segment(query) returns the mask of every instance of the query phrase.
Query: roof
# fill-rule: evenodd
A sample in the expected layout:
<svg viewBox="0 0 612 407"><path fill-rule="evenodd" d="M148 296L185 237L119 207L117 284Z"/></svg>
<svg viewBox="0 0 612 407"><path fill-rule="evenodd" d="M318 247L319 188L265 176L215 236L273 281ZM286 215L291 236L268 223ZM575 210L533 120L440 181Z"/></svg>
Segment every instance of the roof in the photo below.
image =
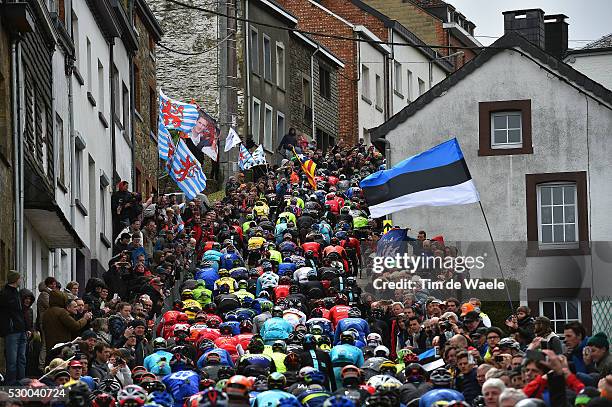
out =
<svg viewBox="0 0 612 407"><path fill-rule="evenodd" d="M435 64L448 73L452 72L454 68L451 62L446 59L436 60L439 56L438 53L429 47L421 47L426 44L417 36L396 20L393 20L384 14L360 0L351 0L352 3L359 8L382 21L386 27L394 29L402 38L410 44L420 46L416 49L433 60Z"/></svg>
<svg viewBox="0 0 612 407"><path fill-rule="evenodd" d="M328 49L315 40L314 41L311 37L296 31L292 31L291 33L308 45L314 48L319 50L319 53L326 57L330 61L334 64L341 68L345 68L345 63Z"/></svg>
<svg viewBox="0 0 612 407"><path fill-rule="evenodd" d="M609 48L612 47L612 33L611 33L595 41L588 44L581 49Z"/></svg>
<svg viewBox="0 0 612 407"><path fill-rule="evenodd" d="M137 0L137 9L141 15L142 20L154 37L156 42L159 42L164 33L162 29L150 8L145 0Z"/></svg>
<svg viewBox="0 0 612 407"><path fill-rule="evenodd" d="M298 24L297 23L297 17L292 14L284 8L278 3L274 0L258 0L258 2L266 6L273 11L278 15L283 18L287 21L294 25Z"/></svg>
<svg viewBox="0 0 612 407"><path fill-rule="evenodd" d="M515 32L509 32L500 38L458 70L437 84L380 126L369 130L370 137L373 142L387 134L435 99L445 94L448 90L487 62L494 56L511 48L533 59L551 73L559 75L559 79L565 82L571 82L608 104L612 106L612 92L603 86L543 50Z"/></svg>

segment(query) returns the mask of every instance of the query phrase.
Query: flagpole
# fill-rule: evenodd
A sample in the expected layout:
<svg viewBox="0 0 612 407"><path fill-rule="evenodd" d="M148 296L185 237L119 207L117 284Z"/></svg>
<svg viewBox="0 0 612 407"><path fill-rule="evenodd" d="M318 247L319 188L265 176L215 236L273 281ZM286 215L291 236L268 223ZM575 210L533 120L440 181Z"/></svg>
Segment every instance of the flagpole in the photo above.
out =
<svg viewBox="0 0 612 407"><path fill-rule="evenodd" d="M508 299L508 302L511 310L511 314L515 312L510 293L508 285L501 264L499 255L492 234L483 206L481 201L479 199L479 204L490 238L494 251L499 269L500 274L504 283L505 288Z"/></svg>

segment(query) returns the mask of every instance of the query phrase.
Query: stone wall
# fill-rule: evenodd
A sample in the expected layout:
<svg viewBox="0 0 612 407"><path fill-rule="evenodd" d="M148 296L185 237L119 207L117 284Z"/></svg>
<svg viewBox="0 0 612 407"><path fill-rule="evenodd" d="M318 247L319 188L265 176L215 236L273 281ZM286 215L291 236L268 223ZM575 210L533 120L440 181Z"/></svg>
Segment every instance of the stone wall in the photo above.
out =
<svg viewBox="0 0 612 407"><path fill-rule="evenodd" d="M156 136L158 131L156 125L158 111L157 94L156 61L154 57L156 50L150 51L149 32L137 12L135 18L135 24L139 40L138 50L134 59L135 71L135 81L139 81L134 86L136 111L134 120L135 146L135 164L136 170L135 189L143 193L145 197L157 188L158 153ZM155 96L151 104L151 90Z"/></svg>
<svg viewBox="0 0 612 407"><path fill-rule="evenodd" d="M287 132L290 127L294 127L298 133L303 133L312 139L312 121L304 120L304 107L303 80L306 79L310 81L312 86L314 86L310 73L311 63L311 52L303 42L291 35L288 52L289 62L289 70L290 74L288 78L289 84L289 115L286 125Z"/></svg>
<svg viewBox="0 0 612 407"><path fill-rule="evenodd" d="M0 74L0 186L0 202L3 202L0 206L0 283L4 283L7 271L13 267L14 243L14 208L13 167L9 164L13 164L13 143L11 119L11 77L10 40L0 20Z"/></svg>

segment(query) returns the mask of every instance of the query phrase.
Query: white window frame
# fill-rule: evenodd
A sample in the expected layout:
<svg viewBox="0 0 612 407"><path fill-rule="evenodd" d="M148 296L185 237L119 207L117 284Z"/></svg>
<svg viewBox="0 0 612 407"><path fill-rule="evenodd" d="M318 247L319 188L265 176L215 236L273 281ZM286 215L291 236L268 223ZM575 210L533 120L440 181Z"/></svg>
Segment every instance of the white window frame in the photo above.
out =
<svg viewBox="0 0 612 407"><path fill-rule="evenodd" d="M402 66L400 62L396 61L394 61L394 90L401 95L403 90L402 83Z"/></svg>
<svg viewBox="0 0 612 407"><path fill-rule="evenodd" d="M250 55L251 59L251 71L259 76L260 72L260 68L259 49L259 33L257 29L253 27L250 27L250 31L249 38L251 45L250 49L251 49Z"/></svg>
<svg viewBox="0 0 612 407"><path fill-rule="evenodd" d="M75 178L74 193L75 199L82 200L82 187L83 165L83 156L84 150L75 147L75 160L74 164Z"/></svg>
<svg viewBox="0 0 612 407"><path fill-rule="evenodd" d="M282 139L285 134L286 124L286 120L285 115L281 112L277 110L276 119L277 140L282 140ZM279 123L279 119L282 119L282 125L283 123L282 129L280 128Z"/></svg>
<svg viewBox="0 0 612 407"><path fill-rule="evenodd" d="M364 64L362 64L361 69L361 88L362 96L367 99L370 100L370 80L369 78L370 70L368 66Z"/></svg>
<svg viewBox="0 0 612 407"><path fill-rule="evenodd" d="M107 238L106 233L106 220L107 216L106 212L107 192L107 187L100 183L100 233Z"/></svg>
<svg viewBox="0 0 612 407"><path fill-rule="evenodd" d="M562 326L569 322L576 321L581 322L581 300L574 298L546 298L539 300L539 316L547 316L551 321L551 326L555 332L559 334L563 334L563 330ZM565 312L566 318L556 318L556 306L553 306L553 311L554 315L548 316L544 314L544 303L548 302L558 303L560 302L565 303ZM573 302L576 306L577 312L577 319L567 319L568 311L568 303ZM560 330L555 330L556 322L561 322L562 324Z"/></svg>
<svg viewBox="0 0 612 407"><path fill-rule="evenodd" d="M97 62L98 84L98 104L100 112L104 113L105 99L105 83L104 66L98 58Z"/></svg>
<svg viewBox="0 0 612 407"><path fill-rule="evenodd" d="M382 78L379 74L375 74L375 107L381 110L383 109L384 97L384 93L382 83Z"/></svg>
<svg viewBox="0 0 612 407"><path fill-rule="evenodd" d="M407 103L410 103L412 100L412 82L413 78L412 73L413 72L408 69L407 70L407 89L406 93Z"/></svg>
<svg viewBox="0 0 612 407"><path fill-rule="evenodd" d="M254 142L260 143L261 118L261 101L254 96L252 97L251 112L251 130Z"/></svg>
<svg viewBox="0 0 612 407"><path fill-rule="evenodd" d="M420 78L418 78L419 93L419 97L427 91L425 81L424 81Z"/></svg>
<svg viewBox="0 0 612 407"><path fill-rule="evenodd" d="M273 107L265 103L264 112L264 132L263 145L265 150L273 151L273 132L274 120L273 122L274 114L273 116L274 111Z"/></svg>
<svg viewBox="0 0 612 407"><path fill-rule="evenodd" d="M522 121L522 111L504 111L500 112L490 112L490 123L491 133L490 137L491 141L491 148L496 149L521 148L523 144L522 131L523 124ZM506 133L506 143L497 143L495 140L495 130L504 130ZM519 142L508 142L508 131L519 129ZM518 128L514 127L510 128L508 122L508 116L518 116L520 121L520 125ZM506 127L502 129L496 129L494 123L496 117L505 117Z"/></svg>
<svg viewBox="0 0 612 407"><path fill-rule="evenodd" d="M543 249L570 248L578 248L579 238L579 234L577 192L577 183L559 182L553 182L549 183L538 184L536 189L537 195L537 209L538 237L539 247ZM565 226L574 224L575 241L557 242L543 242L542 239L542 188L549 188L551 187L574 187L573 205L575 213L574 214L574 223L569 223L565 222L565 213L566 207L573 204L565 205L565 190L563 190L563 203L560 205L553 204L551 196L551 205L545 205L551 207L551 222L554 222L554 206L563 207L563 223L549 223L543 224L552 226L552 238L554 241L554 226L558 226L562 225L564 229L564 239L565 237Z"/></svg>
<svg viewBox="0 0 612 407"><path fill-rule="evenodd" d="M284 43L280 42L276 42L276 81L278 88L285 89L286 78L285 77L285 71L286 61L285 56L286 56Z"/></svg>
<svg viewBox="0 0 612 407"><path fill-rule="evenodd" d="M263 72L263 76L265 80L272 81L272 50L271 48L272 42L270 38L267 34L263 34L263 39L262 43L263 47L263 57L264 63ZM266 51L266 43L267 45L267 54Z"/></svg>
<svg viewBox="0 0 612 407"><path fill-rule="evenodd" d="M92 59L91 44L90 40L87 36L86 39L86 51L87 63L86 68L87 66L87 88L90 93L92 92L92 85L93 81L92 70Z"/></svg>

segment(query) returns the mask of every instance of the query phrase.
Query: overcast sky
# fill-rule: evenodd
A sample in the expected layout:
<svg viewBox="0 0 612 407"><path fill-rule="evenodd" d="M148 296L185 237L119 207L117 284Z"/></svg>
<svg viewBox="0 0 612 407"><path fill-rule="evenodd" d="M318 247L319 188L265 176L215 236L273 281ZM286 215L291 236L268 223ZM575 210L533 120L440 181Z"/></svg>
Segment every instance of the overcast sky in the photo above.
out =
<svg viewBox="0 0 612 407"><path fill-rule="evenodd" d="M568 16L569 48L580 48L588 43L571 40L596 40L605 35L612 33L612 26L609 21L612 14L612 1L608 0L446 0L447 3L451 4L470 20L476 24L475 34L480 42L485 45L492 43L496 39L479 37L480 35L500 37L504 32L502 11L536 8L540 8L547 14L564 14Z"/></svg>

